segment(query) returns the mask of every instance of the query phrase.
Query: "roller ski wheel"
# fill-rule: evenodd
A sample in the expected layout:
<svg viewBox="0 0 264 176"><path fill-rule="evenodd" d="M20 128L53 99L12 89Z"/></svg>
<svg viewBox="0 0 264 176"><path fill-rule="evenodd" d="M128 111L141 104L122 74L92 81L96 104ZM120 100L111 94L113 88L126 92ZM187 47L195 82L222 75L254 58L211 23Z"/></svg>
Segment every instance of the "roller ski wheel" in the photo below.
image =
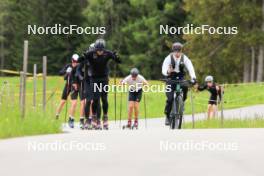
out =
<svg viewBox="0 0 264 176"><path fill-rule="evenodd" d="M85 123L84 119L80 119L80 129L83 130L85 129Z"/></svg>
<svg viewBox="0 0 264 176"><path fill-rule="evenodd" d="M91 119L87 119L85 122L84 127L84 129L89 130L91 130L93 128L91 123Z"/></svg>
<svg viewBox="0 0 264 176"><path fill-rule="evenodd" d="M103 128L105 130L109 130L109 126L107 120L105 123L104 121Z"/></svg>
<svg viewBox="0 0 264 176"><path fill-rule="evenodd" d="M99 121L97 121L97 123L95 127L95 130L102 130L101 122Z"/></svg>
<svg viewBox="0 0 264 176"><path fill-rule="evenodd" d="M68 123L68 124L70 128L74 128L74 119L73 118L69 118Z"/></svg>
<svg viewBox="0 0 264 176"><path fill-rule="evenodd" d="M133 127L132 125L132 130L135 130L133 129L138 130L138 122L134 122Z"/></svg>
<svg viewBox="0 0 264 176"><path fill-rule="evenodd" d="M123 125L122 129L125 130L126 129L130 129L131 131L132 127L131 124L126 124L128 125Z"/></svg>

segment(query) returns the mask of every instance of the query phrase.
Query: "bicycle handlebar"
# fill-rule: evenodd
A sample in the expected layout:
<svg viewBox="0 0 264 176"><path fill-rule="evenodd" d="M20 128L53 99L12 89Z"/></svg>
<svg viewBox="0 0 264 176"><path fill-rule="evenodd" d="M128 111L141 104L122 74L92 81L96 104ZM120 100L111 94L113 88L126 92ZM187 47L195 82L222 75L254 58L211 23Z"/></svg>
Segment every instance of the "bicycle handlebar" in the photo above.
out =
<svg viewBox="0 0 264 176"><path fill-rule="evenodd" d="M179 80L165 79L161 79L159 80L167 83L170 84L178 84L190 87L190 85L193 85L191 81L192 80Z"/></svg>

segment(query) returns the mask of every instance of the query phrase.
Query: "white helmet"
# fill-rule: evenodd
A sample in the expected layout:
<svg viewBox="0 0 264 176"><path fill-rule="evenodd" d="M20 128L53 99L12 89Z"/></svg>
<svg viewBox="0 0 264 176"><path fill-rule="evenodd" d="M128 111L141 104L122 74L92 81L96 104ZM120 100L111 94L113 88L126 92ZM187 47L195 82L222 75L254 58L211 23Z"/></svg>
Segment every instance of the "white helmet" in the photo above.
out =
<svg viewBox="0 0 264 176"><path fill-rule="evenodd" d="M78 54L73 54L72 57L72 61L77 62L78 62L79 56Z"/></svg>
<svg viewBox="0 0 264 176"><path fill-rule="evenodd" d="M205 81L206 82L213 82L213 76L209 75L210 76L206 76Z"/></svg>

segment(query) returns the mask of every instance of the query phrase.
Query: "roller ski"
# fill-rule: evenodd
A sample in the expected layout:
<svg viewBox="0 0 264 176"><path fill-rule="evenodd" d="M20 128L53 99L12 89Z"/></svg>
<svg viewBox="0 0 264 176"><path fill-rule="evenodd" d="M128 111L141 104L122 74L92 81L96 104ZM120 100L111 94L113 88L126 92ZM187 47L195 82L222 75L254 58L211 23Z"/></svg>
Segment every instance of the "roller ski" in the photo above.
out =
<svg viewBox="0 0 264 176"><path fill-rule="evenodd" d="M96 125L94 127L95 130L102 130L102 128L100 120L97 120Z"/></svg>
<svg viewBox="0 0 264 176"><path fill-rule="evenodd" d="M108 122L108 118L105 114L103 122L103 128L104 130L108 130L109 128Z"/></svg>
<svg viewBox="0 0 264 176"><path fill-rule="evenodd" d="M126 129L130 129L131 131L132 127L130 119L127 124L128 125L123 125L122 129L125 130Z"/></svg>
<svg viewBox="0 0 264 176"><path fill-rule="evenodd" d="M85 129L85 121L82 117L80 120L80 124L78 125L80 125L80 129L83 130Z"/></svg>
<svg viewBox="0 0 264 176"><path fill-rule="evenodd" d="M132 127L132 131L133 129L137 130L138 128L138 122L139 121L135 120L133 126Z"/></svg>
<svg viewBox="0 0 264 176"><path fill-rule="evenodd" d="M105 130L109 130L109 128L108 121L104 121L103 124L103 129Z"/></svg>
<svg viewBox="0 0 264 176"><path fill-rule="evenodd" d="M68 124L70 128L74 128L74 119L70 117L68 121Z"/></svg>
<svg viewBox="0 0 264 176"><path fill-rule="evenodd" d="M92 119L88 118L90 119L86 119L84 126L84 129L88 130L92 130L93 128L92 123Z"/></svg>

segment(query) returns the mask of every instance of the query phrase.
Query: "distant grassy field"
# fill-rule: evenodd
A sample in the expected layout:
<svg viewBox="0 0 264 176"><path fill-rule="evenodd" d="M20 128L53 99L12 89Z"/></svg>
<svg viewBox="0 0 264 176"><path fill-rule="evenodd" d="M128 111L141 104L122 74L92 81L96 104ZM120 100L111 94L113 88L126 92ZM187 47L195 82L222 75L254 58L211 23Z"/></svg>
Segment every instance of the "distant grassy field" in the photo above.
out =
<svg viewBox="0 0 264 176"><path fill-rule="evenodd" d="M253 83L255 84L239 85L226 85L225 89L224 100L224 108L227 109L241 107L258 104L264 104L264 91L263 93L264 83ZM47 97L48 101L47 105L51 108L46 109L50 114L54 114L57 106L60 100L62 90L65 83L62 77L47 77ZM147 118L159 117L163 116L163 113L166 99L165 94L161 92L162 93L145 93L147 114ZM7 81L10 85L10 93L14 92L10 97L5 96L2 98L3 103L13 103L18 102L19 96L19 77L0 77L0 89L2 86L4 81ZM194 109L195 113L202 112L206 111L209 94L206 90L202 92L193 92L194 102ZM28 78L27 83L27 100L26 104L28 108L27 107L28 112L32 106L33 92L33 83L32 78ZM109 118L114 120L114 93L110 92L109 95ZM42 107L42 81L39 77L37 84L37 89L38 95L37 97L38 107ZM126 118L127 100L127 93L122 93L122 119ZM185 108L185 113L190 115L191 111L190 93L189 93ZM117 108L117 115L119 119L120 113L121 93L117 93L117 102L116 100ZM144 115L144 98L142 98L141 105L141 112L140 116L143 117ZM159 81L150 81L150 85L162 85L163 83ZM79 117L79 109L76 112L76 117ZM111 79L110 84L113 84L113 79ZM55 92L54 96L50 96L54 93ZM120 78L116 81L119 82Z"/></svg>
<svg viewBox="0 0 264 176"><path fill-rule="evenodd" d="M254 119L225 119L223 124L223 128L264 128L264 119L262 118L256 118ZM195 124L195 128L202 129L218 128L222 128L220 119L212 119L210 120L206 120L196 121ZM185 123L183 127L189 129L192 128L192 123Z"/></svg>
<svg viewBox="0 0 264 176"><path fill-rule="evenodd" d="M19 77L0 77L0 138L7 137L28 135L50 133L56 133L61 131L61 124L64 120L65 114L65 106L60 117L60 121L54 121L56 108L60 100L62 89L65 83L62 77L47 77L47 109L44 114L42 110L42 78L39 76L37 83L37 107L33 109L33 81L30 77L27 79L26 114L25 120L21 121L20 117L19 102ZM224 97L224 108L227 109L240 107L257 104L263 104L264 100L263 83L255 84L239 85L226 85ZM162 93L145 93L146 113L148 118L162 117L165 103L165 94L161 92ZM203 92L193 92L194 102L194 109L195 113L206 111L209 94L206 90ZM127 119L127 93L116 93L117 100L116 115L118 121L121 113L121 119ZM115 120L114 93L109 93L109 116L110 120ZM190 97L187 98L185 109L185 114L191 114L191 106ZM142 98L141 105L140 117L144 119L144 98ZM150 85L162 85L163 83L159 81L150 81ZM75 117L79 120L79 105ZM111 79L110 84L113 84L113 79ZM68 108L69 110L70 103L68 103ZM3 83L7 81L7 85ZM119 82L120 78L116 81ZM122 97L122 104L121 101L121 95Z"/></svg>

